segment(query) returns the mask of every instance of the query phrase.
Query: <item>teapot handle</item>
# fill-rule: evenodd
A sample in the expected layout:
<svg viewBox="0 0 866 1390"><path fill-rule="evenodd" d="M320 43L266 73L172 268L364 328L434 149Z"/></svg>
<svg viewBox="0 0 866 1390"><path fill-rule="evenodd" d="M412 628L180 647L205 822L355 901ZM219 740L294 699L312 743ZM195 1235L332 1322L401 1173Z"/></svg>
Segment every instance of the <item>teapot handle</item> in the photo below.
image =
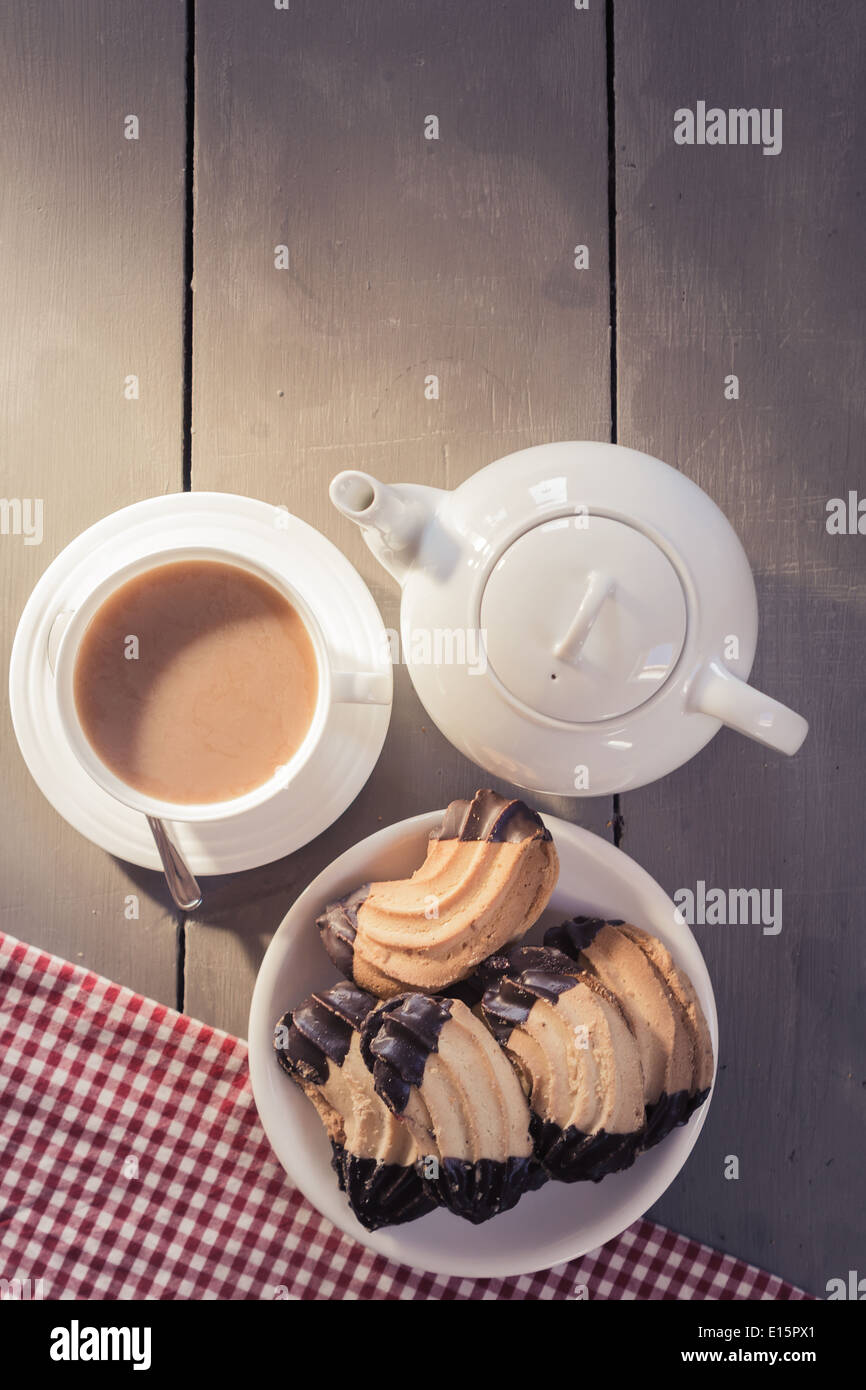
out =
<svg viewBox="0 0 866 1390"><path fill-rule="evenodd" d="M808 722L793 710L757 690L733 674L719 660L710 660L699 672L690 690L689 701L690 708L718 719L726 725L770 747L789 755L796 753L802 744L808 731Z"/></svg>

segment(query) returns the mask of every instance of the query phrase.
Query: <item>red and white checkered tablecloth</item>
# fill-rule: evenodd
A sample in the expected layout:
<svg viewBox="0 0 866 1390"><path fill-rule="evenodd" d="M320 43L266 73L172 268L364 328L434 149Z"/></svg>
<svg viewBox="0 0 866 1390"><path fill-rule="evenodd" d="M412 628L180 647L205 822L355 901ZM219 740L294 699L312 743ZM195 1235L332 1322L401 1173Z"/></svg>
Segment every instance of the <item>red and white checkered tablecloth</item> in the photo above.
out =
<svg viewBox="0 0 866 1390"><path fill-rule="evenodd" d="M644 1220L581 1259L532 1275L499 1280L446 1279L387 1262L341 1233L315 1211L288 1181L260 1126L249 1086L246 1044L74 965L0 933L0 1279L41 1280L46 1299L568 1299L804 1299L810 1296L763 1271Z"/></svg>

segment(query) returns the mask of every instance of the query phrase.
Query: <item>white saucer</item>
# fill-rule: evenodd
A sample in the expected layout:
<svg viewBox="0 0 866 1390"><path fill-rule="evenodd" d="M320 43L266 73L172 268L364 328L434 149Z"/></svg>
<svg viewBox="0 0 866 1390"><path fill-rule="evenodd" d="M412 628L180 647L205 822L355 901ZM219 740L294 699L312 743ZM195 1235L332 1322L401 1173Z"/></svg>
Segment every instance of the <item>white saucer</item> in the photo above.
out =
<svg viewBox="0 0 866 1390"><path fill-rule="evenodd" d="M79 764L63 737L47 654L49 633L57 613L75 608L89 588L121 560L132 559L158 536L182 544L208 543L243 550L285 575L315 612L337 668L343 671L389 671L390 661L381 616L363 580L339 550L320 533L280 507L233 494L193 492L151 498L109 515L72 541L45 571L27 602L15 635L10 666L10 704L16 736L29 770L47 799L76 830L111 854L144 868L161 867L145 817L127 808L94 784ZM389 705L334 704L318 751L290 789L260 808L214 824L172 824L176 840L193 873L205 875L239 871L269 863L302 847L331 825L357 796L378 760L390 719ZM289 548L295 559L290 571L285 562ZM303 551L303 567L297 564L298 551Z"/></svg>
<svg viewBox="0 0 866 1390"><path fill-rule="evenodd" d="M516 1208L476 1228L442 1209L409 1224L368 1233L355 1219L338 1188L325 1132L312 1105L275 1061L272 1032L280 1017L313 991L331 986L339 978L320 942L314 919L328 903L364 882L404 877L423 861L430 829L441 823L442 811L414 817L380 831L351 848L320 874L289 910L267 950L255 985L249 1023L249 1059L254 1098L267 1135L286 1172L313 1205L343 1231L386 1258L433 1273L473 1278L504 1277L537 1271L576 1258L616 1237L658 1200L682 1168L705 1121L712 1096L689 1119L624 1172L609 1175L600 1183L551 1184L522 1198ZM704 1012L718 1059L718 1023L711 981L697 943L687 926L677 921L676 907L657 883L628 856L600 837L555 817L545 816L560 857L560 877L548 909L526 940L539 940L545 927L578 913L625 919L659 937L691 979Z"/></svg>

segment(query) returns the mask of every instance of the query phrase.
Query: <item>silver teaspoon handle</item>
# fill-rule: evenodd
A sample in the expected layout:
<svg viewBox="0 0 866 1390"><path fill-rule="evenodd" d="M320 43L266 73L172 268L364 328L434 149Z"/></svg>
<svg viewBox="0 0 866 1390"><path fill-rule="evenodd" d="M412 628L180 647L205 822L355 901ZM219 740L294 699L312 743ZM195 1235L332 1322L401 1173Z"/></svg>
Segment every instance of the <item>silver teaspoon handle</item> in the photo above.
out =
<svg viewBox="0 0 866 1390"><path fill-rule="evenodd" d="M146 818L154 839L162 864L165 877L172 897L178 908L184 911L192 911L202 903L202 895L198 884L179 851L172 841L163 822L149 814Z"/></svg>

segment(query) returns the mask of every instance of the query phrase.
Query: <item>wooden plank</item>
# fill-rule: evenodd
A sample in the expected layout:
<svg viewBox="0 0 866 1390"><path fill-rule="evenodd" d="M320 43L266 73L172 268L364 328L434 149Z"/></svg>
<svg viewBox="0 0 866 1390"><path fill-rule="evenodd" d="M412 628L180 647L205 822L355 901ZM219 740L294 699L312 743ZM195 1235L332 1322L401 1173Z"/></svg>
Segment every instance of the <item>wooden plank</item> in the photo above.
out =
<svg viewBox="0 0 866 1390"><path fill-rule="evenodd" d="M685 1172L652 1214L678 1229L765 1266L824 1296L827 1280L862 1265L865 1214L853 1195L862 1190L863 1100L862 1009L855 1000L862 920L862 762L857 744L863 698L863 541L827 533L825 503L863 482L859 443L853 438L864 366L861 326L866 302L858 201L863 173L855 133L863 117L863 27L853 2L827 8L781 0L758 5L701 0L652 6L615 0L619 439L678 466L711 494L737 528L756 573L762 624L753 682L808 716L813 727L802 752L790 761L725 730L692 763L656 785L623 797L624 847L670 890L697 885L781 889L784 925L775 937L751 925L696 927L717 991L722 1039L720 1082L706 1130ZM675 145L674 112L700 101L724 107L783 108L783 145L775 157L754 148ZM724 399L724 380L732 372L739 378L739 400ZM739 1156L739 1180L725 1180L727 1155Z"/></svg>
<svg viewBox="0 0 866 1390"><path fill-rule="evenodd" d="M42 499L45 533L40 545L24 545L21 535L0 536L0 580L7 619L1 639L5 664L19 614L37 578L62 547L101 516L142 497L181 488L183 174L184 140L184 24L182 7L170 0L155 0L145 8L131 0L94 0L82 6L46 0L38 6L4 5L0 17L0 111L6 163L0 193L2 336L0 343L0 487L5 497ZM168 1002L175 1001L175 922L160 876L119 864L78 835L45 803L17 751L8 714L0 726L5 782L0 818L4 879L9 887L2 918L3 929ZM140 920L126 920L123 901L130 892L140 896ZM140 399L124 400L124 378L139 375ZM139 139L124 138L126 116L139 116Z"/></svg>
<svg viewBox="0 0 866 1390"><path fill-rule="evenodd" d="M532 8L516 0L488 9L451 0L432 6L398 0L347 0L327 6L300 0L287 11L259 10L254 21L230 0L212 0L197 13L193 487L236 491L284 504L333 539L365 576L389 626L396 626L399 595L352 528L329 505L326 485L336 471L353 465L390 479L452 487L491 460L520 447L557 438L609 438L607 175L604 7L581 13L566 5L539 25ZM488 779L454 750L430 724L401 669L389 739L369 784L339 823L305 850L262 871L205 884L205 905L186 931L186 1000L190 1012L244 1034L253 977L267 941L298 891L339 852L378 827L467 793ZM606 834L610 801L544 804ZM589 247L589 270L574 269L575 245ZM439 399L425 399L425 377L439 377ZM274 269L277 245L288 247L289 270ZM424 138L428 116L439 117L439 140Z"/></svg>

